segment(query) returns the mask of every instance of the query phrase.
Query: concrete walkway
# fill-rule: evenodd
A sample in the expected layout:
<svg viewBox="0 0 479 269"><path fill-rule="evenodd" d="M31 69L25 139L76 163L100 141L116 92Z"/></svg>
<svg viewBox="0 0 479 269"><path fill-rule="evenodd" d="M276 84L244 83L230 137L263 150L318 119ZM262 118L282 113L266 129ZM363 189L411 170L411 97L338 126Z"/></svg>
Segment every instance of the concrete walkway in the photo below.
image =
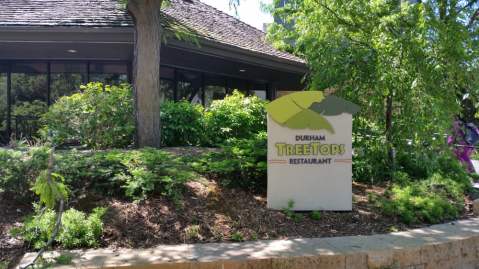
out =
<svg viewBox="0 0 479 269"><path fill-rule="evenodd" d="M217 269L232 268L256 268L333 269L392 268L422 269L431 268L437 269L446 268L479 268L479 217L446 224L436 225L426 228L381 235L326 238L258 241L239 243L218 243L186 245L160 246L149 249L126 249L114 250L108 249L86 250L79 250L70 252L73 256L72 264L67 266L56 266L56 268L116 268L120 267L143 268L166 268L173 269L212 268ZM20 264L25 264L33 257L34 253L27 253ZM59 256L59 252L49 252L45 257L52 257Z"/></svg>

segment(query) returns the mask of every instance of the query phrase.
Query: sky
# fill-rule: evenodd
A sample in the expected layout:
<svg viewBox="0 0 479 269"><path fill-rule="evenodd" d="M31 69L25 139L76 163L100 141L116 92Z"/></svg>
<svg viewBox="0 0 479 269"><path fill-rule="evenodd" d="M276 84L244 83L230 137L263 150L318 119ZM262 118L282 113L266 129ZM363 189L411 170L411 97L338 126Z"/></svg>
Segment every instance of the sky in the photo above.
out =
<svg viewBox="0 0 479 269"><path fill-rule="evenodd" d="M261 2L268 4L272 2L272 0L241 0L238 10L239 19L246 23L255 27L261 30L263 29L263 23L269 23L273 21L272 15L262 12L261 7ZM201 0L201 1L233 16L235 15L235 10L229 7L229 0Z"/></svg>

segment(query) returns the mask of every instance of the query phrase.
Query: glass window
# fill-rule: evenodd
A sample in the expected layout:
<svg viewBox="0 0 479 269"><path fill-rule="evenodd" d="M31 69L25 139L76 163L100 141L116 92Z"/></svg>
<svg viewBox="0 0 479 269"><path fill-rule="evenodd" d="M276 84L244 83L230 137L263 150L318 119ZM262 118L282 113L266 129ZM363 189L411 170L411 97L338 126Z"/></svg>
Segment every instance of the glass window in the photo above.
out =
<svg viewBox="0 0 479 269"><path fill-rule="evenodd" d="M226 79L222 77L207 76L205 79L205 106L210 106L211 104L214 100L219 100L224 99L227 93L226 87Z"/></svg>
<svg viewBox="0 0 479 269"><path fill-rule="evenodd" d="M253 94L257 96L261 99L266 100L267 98L267 92L264 90L255 90L254 89Z"/></svg>
<svg viewBox="0 0 479 269"><path fill-rule="evenodd" d="M51 63L51 75L50 96L52 103L62 96L69 95L79 90L79 86L87 82L87 63L58 63Z"/></svg>
<svg viewBox="0 0 479 269"><path fill-rule="evenodd" d="M164 79L174 80L175 77L174 70L173 68L165 67L161 66L160 69L160 76L163 80Z"/></svg>
<svg viewBox="0 0 479 269"><path fill-rule="evenodd" d="M7 105L7 70L6 66L4 66L0 65L0 144L5 144L8 142L7 125L8 108Z"/></svg>
<svg viewBox="0 0 479 269"><path fill-rule="evenodd" d="M228 90L229 88L231 93L233 90L237 90L241 92L246 95L249 95L249 91L251 88L251 84L243 80L237 79L228 79Z"/></svg>
<svg viewBox="0 0 479 269"><path fill-rule="evenodd" d="M162 100L174 100L174 81L170 80L166 80L162 79L160 83L160 88L162 96Z"/></svg>
<svg viewBox="0 0 479 269"><path fill-rule="evenodd" d="M124 83L128 83L128 69L127 64L123 63L90 63L90 81L93 82L103 82L101 83L112 85Z"/></svg>
<svg viewBox="0 0 479 269"><path fill-rule="evenodd" d="M38 118L47 111L48 88L47 81L47 63L18 63L13 65L12 64L11 82L12 104L12 114L11 121L12 133L17 138L24 137L29 138L36 134L39 127Z"/></svg>
<svg viewBox="0 0 479 269"><path fill-rule="evenodd" d="M186 71L178 71L177 94L177 100L187 100L190 102L197 104L202 104L201 80L201 76L199 73Z"/></svg>
<svg viewBox="0 0 479 269"><path fill-rule="evenodd" d="M251 93L255 95L264 100L268 99L267 98L267 86L266 84L262 84L256 83L251 90Z"/></svg>

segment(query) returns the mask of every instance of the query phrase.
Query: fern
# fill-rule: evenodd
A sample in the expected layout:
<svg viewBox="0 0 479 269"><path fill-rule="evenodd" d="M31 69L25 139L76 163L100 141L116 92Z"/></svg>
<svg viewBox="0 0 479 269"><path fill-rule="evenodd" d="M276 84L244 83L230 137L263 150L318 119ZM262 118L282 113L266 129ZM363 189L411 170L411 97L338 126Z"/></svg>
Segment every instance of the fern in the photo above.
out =
<svg viewBox="0 0 479 269"><path fill-rule="evenodd" d="M64 177L58 174L54 173L49 174L49 170L45 170L41 172L32 188L36 195L39 195L40 203L51 209L54 208L58 201L63 200L67 200L68 196L68 189L64 182Z"/></svg>

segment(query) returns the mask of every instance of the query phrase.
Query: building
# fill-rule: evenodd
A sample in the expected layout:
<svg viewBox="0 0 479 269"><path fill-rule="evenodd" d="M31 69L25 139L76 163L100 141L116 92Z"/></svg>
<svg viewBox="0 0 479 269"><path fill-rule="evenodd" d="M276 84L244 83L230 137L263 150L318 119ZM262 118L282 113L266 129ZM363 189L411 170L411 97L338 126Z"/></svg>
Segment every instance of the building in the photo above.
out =
<svg viewBox="0 0 479 269"><path fill-rule="evenodd" d="M38 116L59 97L75 92L80 84L92 81L100 81L111 84L130 81L133 52L134 31L132 19L117 0L1 0L0 16L0 140L4 142L13 134L17 137L34 132L38 127ZM304 60L276 49L266 42L264 33L198 0L172 0L170 5L164 9L164 27L169 29L171 25L181 26L196 34L195 42L170 39L162 46L161 67L162 88L166 99L177 100L183 99L207 105L213 100L222 98L233 89L238 89L248 94L255 94L263 98L273 99L281 91L302 90L301 80L307 70Z"/></svg>

